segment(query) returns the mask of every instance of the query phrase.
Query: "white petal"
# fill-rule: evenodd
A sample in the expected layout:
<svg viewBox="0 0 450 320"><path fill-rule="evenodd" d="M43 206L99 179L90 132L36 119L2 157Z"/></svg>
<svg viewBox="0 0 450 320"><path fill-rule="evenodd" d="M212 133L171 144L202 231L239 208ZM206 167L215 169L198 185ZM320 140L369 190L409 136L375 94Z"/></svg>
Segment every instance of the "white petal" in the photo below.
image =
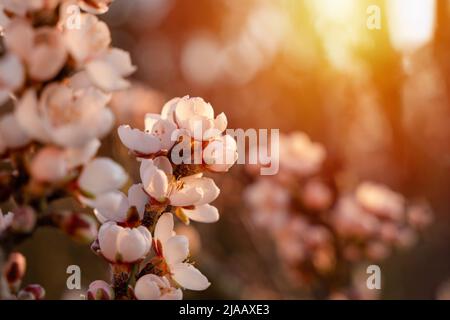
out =
<svg viewBox="0 0 450 320"><path fill-rule="evenodd" d="M161 292L159 287L156 282L155 282L153 277L158 277L155 275L151 274L147 274L138 279L135 286L134 293L137 299L140 300L157 300L161 297Z"/></svg>
<svg viewBox="0 0 450 320"><path fill-rule="evenodd" d="M158 239L164 246L164 244L173 234L174 223L173 216L171 213L167 212L161 215L157 222L154 233L155 239Z"/></svg>
<svg viewBox="0 0 450 320"><path fill-rule="evenodd" d="M169 265L172 265L183 262L187 258L189 254L189 245L188 238L184 236L180 235L170 237L164 244L163 247L163 254L166 261Z"/></svg>
<svg viewBox="0 0 450 320"><path fill-rule="evenodd" d="M117 239L119 234L123 229L115 224L114 222L106 222L100 227L98 235L99 244L102 255L106 258L111 261L115 261L117 252Z"/></svg>
<svg viewBox="0 0 450 320"><path fill-rule="evenodd" d="M94 139L84 146L80 148L65 148L65 156L67 164L69 169L72 169L85 164L89 162L93 158L97 152L101 144L99 140Z"/></svg>
<svg viewBox="0 0 450 320"><path fill-rule="evenodd" d="M105 57L105 61L116 71L118 75L123 76L128 76L132 74L136 69L136 67L132 65L131 59L129 53L121 49L115 48L111 48Z"/></svg>
<svg viewBox="0 0 450 320"><path fill-rule="evenodd" d="M173 279L181 286L186 289L192 290L199 291L207 289L210 285L210 283L206 277L197 269L190 264L186 263L180 263L172 266L171 271Z"/></svg>
<svg viewBox="0 0 450 320"><path fill-rule="evenodd" d="M30 89L23 96L19 102L16 106L15 111L15 115L18 122L23 129L25 131L32 137L37 140L45 143L50 141L50 137L41 117L39 113L38 108L36 94L34 90Z"/></svg>
<svg viewBox="0 0 450 320"><path fill-rule="evenodd" d="M129 205L131 206L135 206L142 220L144 212L145 208L145 205L149 202L150 198L144 191L143 189L143 185L141 184L135 184L130 187L128 191L128 195Z"/></svg>
<svg viewBox="0 0 450 320"><path fill-rule="evenodd" d="M86 70L88 74L91 81L98 87L103 90L108 92L126 89L129 87L129 82L123 79L121 75L115 70L113 66L107 62L102 60L96 60L86 65Z"/></svg>
<svg viewBox="0 0 450 320"><path fill-rule="evenodd" d="M129 208L128 198L120 191L112 191L100 195L95 198L89 205L97 210L97 214L98 214L107 221L123 222L126 221L127 216L127 212ZM99 222L104 222L103 220Z"/></svg>
<svg viewBox="0 0 450 320"><path fill-rule="evenodd" d="M162 118L163 118L175 123L175 113L174 115L177 105L177 104L180 100L180 98L173 98L164 105L162 109L161 114Z"/></svg>
<svg viewBox="0 0 450 320"><path fill-rule="evenodd" d="M155 153L161 150L161 142L155 137L149 134L143 132L137 129L133 129L127 125L121 125L118 129L119 138L125 146L129 149L145 155Z"/></svg>
<svg viewBox="0 0 450 320"><path fill-rule="evenodd" d="M172 165L167 157L161 156L162 157L158 157L153 160L153 164L159 169L163 171L167 176L172 176L173 174L173 170Z"/></svg>
<svg viewBox="0 0 450 320"><path fill-rule="evenodd" d="M175 142L172 138L173 133L177 128L175 124L169 120L161 119L161 116L153 114L146 114L145 121L145 128L146 132L151 134L156 137L161 141L161 148L167 150L171 149Z"/></svg>
<svg viewBox="0 0 450 320"><path fill-rule="evenodd" d="M206 205L196 206L193 210L182 208L183 213L190 219L198 222L207 223L213 223L218 221L219 219L219 214L217 208L208 204L204 204Z"/></svg>
<svg viewBox="0 0 450 320"><path fill-rule="evenodd" d="M195 189L201 193L200 199L192 204L199 205L208 204L216 199L220 193L220 189L216 185L214 181L210 178L198 178L194 176L190 176L181 179L185 184L186 188Z"/></svg>
<svg viewBox="0 0 450 320"><path fill-rule="evenodd" d="M95 195L119 189L125 184L128 178L124 170L120 165L108 158L96 158L87 165L84 168L78 180L79 185L81 189Z"/></svg>
<svg viewBox="0 0 450 320"><path fill-rule="evenodd" d="M156 168L156 167L152 167L144 172L142 177L142 181L144 188L147 193L158 201L164 201L166 197L168 189L168 180L166 175L163 171Z"/></svg>
<svg viewBox="0 0 450 320"><path fill-rule="evenodd" d="M143 236L142 230L138 229L140 228L147 229L142 227L129 229L125 227L124 231L119 233L118 238L118 252L120 253L123 262L134 262L141 259L145 258L150 248L151 242L151 233L147 230L147 234Z"/></svg>
<svg viewBox="0 0 450 320"><path fill-rule="evenodd" d="M203 195L202 191L198 188L190 186L185 184L181 190L176 189L171 192L169 196L169 199L172 206L181 206L179 207L194 205L201 200Z"/></svg>

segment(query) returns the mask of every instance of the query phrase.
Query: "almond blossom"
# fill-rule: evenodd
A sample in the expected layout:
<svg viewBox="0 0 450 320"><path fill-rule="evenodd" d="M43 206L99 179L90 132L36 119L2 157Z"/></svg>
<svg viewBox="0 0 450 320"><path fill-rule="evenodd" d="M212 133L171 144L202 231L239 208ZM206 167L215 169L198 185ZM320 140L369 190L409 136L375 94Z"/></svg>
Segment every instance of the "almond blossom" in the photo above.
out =
<svg viewBox="0 0 450 320"><path fill-rule="evenodd" d="M134 291L135 296L139 300L182 300L182 293L181 289L172 287L169 281L166 277L160 277L153 274L147 274L138 279L135 286Z"/></svg>
<svg viewBox="0 0 450 320"><path fill-rule="evenodd" d="M209 287L210 284L206 277L197 269L189 263L185 262L189 255L189 243L187 237L178 235L175 234L173 216L171 213L164 213L160 218L156 225L154 237L155 247L158 256L161 256L164 260L168 273L173 280L185 289L194 290L204 290Z"/></svg>
<svg viewBox="0 0 450 320"><path fill-rule="evenodd" d="M111 262L128 263L134 263L145 258L151 248L152 242L152 236L146 227L140 226L136 228L127 228L119 226L114 222L110 221L103 224L100 228L98 236L99 245L102 255Z"/></svg>

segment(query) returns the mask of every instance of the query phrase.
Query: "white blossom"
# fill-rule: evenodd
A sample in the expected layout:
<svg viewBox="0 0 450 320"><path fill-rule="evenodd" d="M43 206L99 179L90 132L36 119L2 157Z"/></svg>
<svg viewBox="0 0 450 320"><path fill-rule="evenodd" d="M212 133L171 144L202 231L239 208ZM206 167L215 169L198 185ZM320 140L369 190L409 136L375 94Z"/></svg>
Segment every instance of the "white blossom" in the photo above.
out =
<svg viewBox="0 0 450 320"><path fill-rule="evenodd" d="M146 227L140 226L136 228L127 228L119 226L114 222L110 221L103 224L100 228L98 238L100 249L103 256L108 260L112 262L134 263L145 258L151 248L152 240L152 236L150 232Z"/></svg>
<svg viewBox="0 0 450 320"><path fill-rule="evenodd" d="M181 289L172 287L169 281L166 277L160 277L156 275L152 274L147 274L138 279L136 283L134 291L135 295L138 300L182 300L182 293Z"/></svg>
<svg viewBox="0 0 450 320"><path fill-rule="evenodd" d="M128 178L126 173L122 167L111 159L99 157L88 163L83 169L78 179L78 184L81 190L89 195L96 196L109 192L118 190L125 184Z"/></svg>
<svg viewBox="0 0 450 320"><path fill-rule="evenodd" d="M154 241L160 244L162 251L158 253L164 258L170 273L171 278L183 288L191 290L206 290L210 285L208 279L197 269L189 263L185 262L189 254L189 245L187 237L179 235L176 235L173 229L174 227L173 215L167 212L162 214L156 225L154 237L155 237ZM156 245L157 249L160 246Z"/></svg>

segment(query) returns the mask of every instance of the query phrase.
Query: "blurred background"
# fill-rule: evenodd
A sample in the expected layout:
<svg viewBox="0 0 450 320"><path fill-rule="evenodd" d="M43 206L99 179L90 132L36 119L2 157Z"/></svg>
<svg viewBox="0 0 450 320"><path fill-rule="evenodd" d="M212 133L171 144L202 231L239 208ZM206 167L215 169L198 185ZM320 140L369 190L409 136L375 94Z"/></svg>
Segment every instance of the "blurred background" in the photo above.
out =
<svg viewBox="0 0 450 320"><path fill-rule="evenodd" d="M303 131L326 148L328 161L343 173L347 182L369 180L384 184L408 197L427 198L435 214L434 224L425 231L417 245L408 251L394 253L382 263L383 299L433 299L445 292L445 284L450 275L450 1L444 0L195 0L115 0L104 18L111 29L114 45L129 51L138 70L133 76L136 85L130 90L116 95L112 104L119 124L126 123L142 128L144 113L159 112L164 102L175 96L200 96L212 103L216 112L226 112L230 128L276 128L285 133ZM261 241L253 235L258 232L251 223L243 196L244 190L250 182L242 165L237 165L226 175L216 177L222 194L215 203L220 209L222 220L212 225L179 226L179 232L189 234L198 266L213 284L206 292L186 294L187 298L224 299L257 298L278 299L311 298L298 286L288 286L282 270L276 266L277 256L268 239ZM66 267L73 264L81 266L83 286L94 280L108 278L107 264L95 257L88 247L75 244L57 231L45 228L21 246L29 264L26 282L38 282L46 288L48 298L78 298L80 293L66 291ZM101 153L112 157L124 165L136 182L138 177L135 163L114 135L102 147Z"/></svg>

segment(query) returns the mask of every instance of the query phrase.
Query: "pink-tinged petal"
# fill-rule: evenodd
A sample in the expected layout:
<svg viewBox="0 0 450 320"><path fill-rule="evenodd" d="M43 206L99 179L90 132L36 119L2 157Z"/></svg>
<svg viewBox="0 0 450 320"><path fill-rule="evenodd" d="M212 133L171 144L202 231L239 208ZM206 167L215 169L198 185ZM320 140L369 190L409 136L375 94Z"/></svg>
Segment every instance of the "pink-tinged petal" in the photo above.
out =
<svg viewBox="0 0 450 320"><path fill-rule="evenodd" d="M67 53L62 35L57 29L48 27L41 27L36 30L34 34L34 42L33 53L28 55L27 63L29 68L28 71L32 79L40 81L46 81L56 76L65 64L67 59Z"/></svg>
<svg viewBox="0 0 450 320"><path fill-rule="evenodd" d="M27 132L29 136L41 142L46 143L50 141L50 137L48 133L47 129L42 120L39 114L36 95L35 90L29 89L23 96L16 106L15 111L15 115L18 122L23 129L23 130Z"/></svg>
<svg viewBox="0 0 450 320"><path fill-rule="evenodd" d="M175 112L177 105L181 98L177 98L174 98L167 102L163 107L161 113L161 117L170 121L174 123L176 122L175 117Z"/></svg>
<svg viewBox="0 0 450 320"><path fill-rule="evenodd" d="M92 194L97 195L107 192L120 189L127 181L128 177L124 170L120 165L108 158L96 158L87 165L84 168L78 180L78 183L81 189Z"/></svg>
<svg viewBox="0 0 450 320"><path fill-rule="evenodd" d="M184 236L180 235L176 235L169 238L163 245L163 254L166 261L169 265L172 265L183 262L187 258L189 254L189 245L188 238Z"/></svg>
<svg viewBox="0 0 450 320"><path fill-rule="evenodd" d="M0 58L0 89L5 90L9 93L18 89L24 84L25 80L25 69L21 61L16 55L12 54L6 54Z"/></svg>
<svg viewBox="0 0 450 320"><path fill-rule="evenodd" d="M156 137L161 141L161 148L167 150L171 149L175 142L175 141L172 137L173 132L177 129L176 125L172 122L168 120L162 119L161 120L161 116L153 114L146 114L145 121L145 131L150 134Z"/></svg>
<svg viewBox="0 0 450 320"><path fill-rule="evenodd" d="M115 119L113 112L108 108L103 108L102 110L98 112L98 121L95 122L96 128L95 132L96 131L95 135L96 137L101 139L105 137L110 133L112 128L114 127Z"/></svg>
<svg viewBox="0 0 450 320"><path fill-rule="evenodd" d="M155 229L154 235L155 239L159 240L162 244L166 243L166 242L169 238L173 236L174 223L173 216L171 213L167 212L161 215L157 222Z"/></svg>
<svg viewBox="0 0 450 320"><path fill-rule="evenodd" d="M113 222L106 222L100 227L98 235L98 239L101 252L103 256L107 259L111 261L115 261L117 253L117 240L119 233L123 231L123 228L119 227Z"/></svg>
<svg viewBox="0 0 450 320"><path fill-rule="evenodd" d="M152 167L144 173L143 176L142 181L144 188L147 193L158 201L164 201L166 197L169 185L168 184L168 180L166 175L163 171L156 168L156 167Z"/></svg>
<svg viewBox="0 0 450 320"><path fill-rule="evenodd" d="M162 157L158 157L153 160L153 164L159 169L163 171L167 176L172 176L173 174L173 170L172 165L167 157L160 156Z"/></svg>
<svg viewBox="0 0 450 320"><path fill-rule="evenodd" d="M199 117L211 120L214 118L214 111L211 105L207 103L201 98L183 98L178 101L177 106L175 112L176 121L179 125L183 127L187 127L190 120L195 117Z"/></svg>
<svg viewBox="0 0 450 320"><path fill-rule="evenodd" d="M118 131L119 137L124 145L129 149L145 155L149 154L153 154L161 150L161 142L155 137L149 134L143 132L137 129L133 129L127 125L120 125Z"/></svg>
<svg viewBox="0 0 450 320"><path fill-rule="evenodd" d="M219 219L219 213L216 207L215 207L208 204L197 206L195 206L193 210L189 209L182 208L183 213L190 219L198 222L207 223L213 223L218 221Z"/></svg>
<svg viewBox="0 0 450 320"><path fill-rule="evenodd" d="M42 182L57 182L63 180L67 176L69 171L67 165L65 157L64 151L55 147L45 147L38 152L36 156L32 159L30 167L30 172L32 177L36 180Z"/></svg>
<svg viewBox="0 0 450 320"><path fill-rule="evenodd" d="M32 53L34 38L34 31L31 25L27 20L23 19L13 19L8 25L5 31L5 43L7 48L12 52L19 56L22 60L26 61L28 57Z"/></svg>
<svg viewBox="0 0 450 320"><path fill-rule="evenodd" d="M28 144L31 140L27 133L22 129L16 119L15 115L10 113L4 116L0 119L0 134L2 137L4 142L8 148L19 148L24 146Z"/></svg>
<svg viewBox="0 0 450 320"><path fill-rule="evenodd" d="M183 296L182 290L180 289L172 288L167 292L162 294L162 295L160 298L160 300L182 300Z"/></svg>
<svg viewBox="0 0 450 320"><path fill-rule="evenodd" d="M96 0L92 1L92 0L87 1L85 0L78 0L78 4L82 10L92 14L97 14L95 15L103 14L107 12L109 8L109 6L113 0Z"/></svg>
<svg viewBox="0 0 450 320"><path fill-rule="evenodd" d="M134 293L137 299L140 300L157 300L160 298L161 294L160 288L154 280L153 277L158 277L155 275L151 274L147 274L138 279L135 286Z"/></svg>
<svg viewBox="0 0 450 320"><path fill-rule="evenodd" d="M225 172L229 170L234 164L238 158L237 145L236 140L229 135L225 135L211 141L203 150L203 159L209 169L216 172Z"/></svg>
<svg viewBox="0 0 450 320"><path fill-rule="evenodd" d="M130 187L128 191L128 195L129 205L131 206L135 206L138 212L141 219L143 218L143 216L146 204L149 202L150 198L144 191L143 189L143 185L141 184L135 184Z"/></svg>
<svg viewBox="0 0 450 320"><path fill-rule="evenodd" d="M120 254L123 262L127 262L131 263L142 259L146 256L149 251L151 243L151 236L147 229L145 237L142 233L142 230L138 230L138 228L125 228L124 231L120 232L118 236L118 251Z"/></svg>
<svg viewBox="0 0 450 320"><path fill-rule="evenodd" d="M65 148L65 157L67 164L68 168L71 169L84 165L90 161L96 154L101 144L98 139L93 139L88 143L84 146L80 148Z"/></svg>
<svg viewBox="0 0 450 320"><path fill-rule="evenodd" d="M207 289L210 285L210 283L206 277L197 269L190 264L186 263L179 263L171 267L172 278L181 286L186 289L192 290L199 291Z"/></svg>
<svg viewBox="0 0 450 320"><path fill-rule="evenodd" d="M169 196L170 204L173 206L181 206L179 207L194 205L201 200L203 195L202 191L198 188L191 186L185 184L180 190L174 188L171 192Z"/></svg>
<svg viewBox="0 0 450 320"><path fill-rule="evenodd" d="M194 189L198 191L201 195L200 199L199 199L193 204L198 205L208 204L216 199L220 195L220 190L215 183L211 178L203 178L205 177L200 178L193 176L190 176L180 179L184 182L185 188Z"/></svg>
<svg viewBox="0 0 450 320"><path fill-rule="evenodd" d="M122 90L128 88L130 84L129 81L123 79L121 75L110 64L105 61L101 60L96 60L86 65L86 70L88 74L91 81L98 87L103 90L108 92Z"/></svg>
<svg viewBox="0 0 450 320"><path fill-rule="evenodd" d="M116 48L112 48L105 56L105 60L115 71L119 76L125 77L131 75L136 69L136 67L132 65L130 54L126 51Z"/></svg>
<svg viewBox="0 0 450 320"><path fill-rule="evenodd" d="M125 222L127 218L127 214L129 207L129 203L127 198L122 192L118 191L112 191L99 195L88 205L96 209L97 213L107 221ZM99 221L102 223L105 221Z"/></svg>
<svg viewBox="0 0 450 320"><path fill-rule="evenodd" d="M214 121L214 127L221 132L225 131L228 125L228 121L226 116L223 112L219 114Z"/></svg>
<svg viewBox="0 0 450 320"><path fill-rule="evenodd" d="M88 61L96 58L105 53L109 46L111 41L111 37L109 29L105 22L101 21L95 16L88 14L80 14L80 24L81 28L66 28L64 31L64 37L66 44L68 50L79 66L81 66Z"/></svg>

